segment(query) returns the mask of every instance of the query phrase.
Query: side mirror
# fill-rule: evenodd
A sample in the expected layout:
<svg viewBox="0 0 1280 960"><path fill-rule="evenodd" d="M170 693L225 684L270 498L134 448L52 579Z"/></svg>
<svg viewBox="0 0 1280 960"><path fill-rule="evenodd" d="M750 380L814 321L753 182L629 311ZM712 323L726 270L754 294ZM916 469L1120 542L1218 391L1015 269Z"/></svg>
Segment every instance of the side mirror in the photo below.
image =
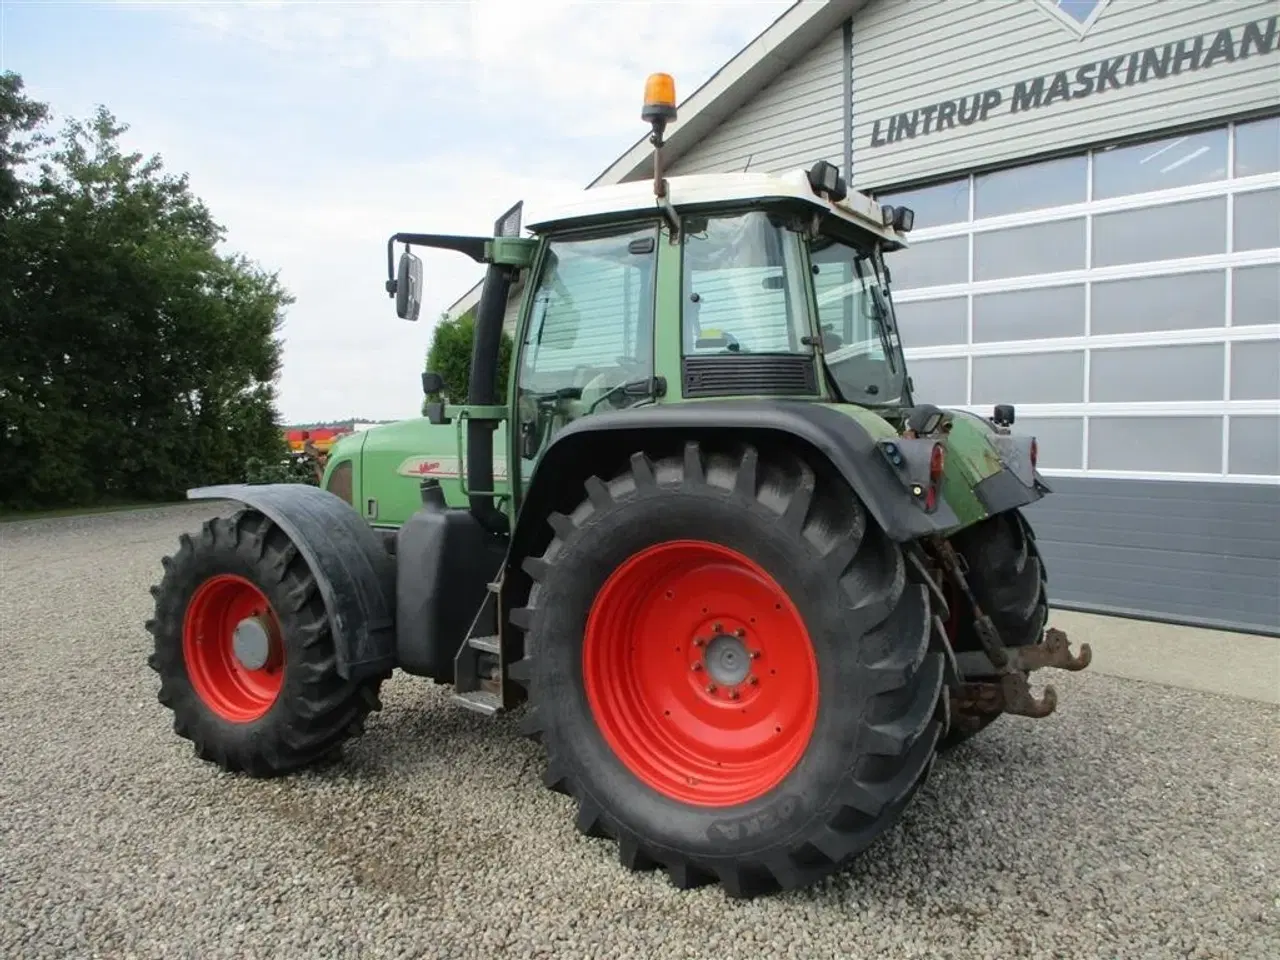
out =
<svg viewBox="0 0 1280 960"><path fill-rule="evenodd" d="M399 318L411 321L418 321L422 296L422 260L407 250L400 256L396 285L396 311Z"/></svg>

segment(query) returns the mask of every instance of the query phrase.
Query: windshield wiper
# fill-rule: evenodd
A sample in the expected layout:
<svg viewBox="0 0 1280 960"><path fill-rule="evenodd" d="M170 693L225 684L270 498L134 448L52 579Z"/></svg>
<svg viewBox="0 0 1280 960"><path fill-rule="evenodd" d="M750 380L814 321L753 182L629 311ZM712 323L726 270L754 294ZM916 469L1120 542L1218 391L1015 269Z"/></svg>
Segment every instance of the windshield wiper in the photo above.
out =
<svg viewBox="0 0 1280 960"><path fill-rule="evenodd" d="M874 309L874 319L879 337L890 369L893 373L897 373L896 362L889 335L888 312L888 307L878 286L870 287Z"/></svg>
<svg viewBox="0 0 1280 960"><path fill-rule="evenodd" d="M887 320L889 313L889 308L877 281L868 283L863 267L866 257L854 257L854 269L871 299L872 309L872 319L875 324L879 339L891 372L898 373L889 335L889 326Z"/></svg>

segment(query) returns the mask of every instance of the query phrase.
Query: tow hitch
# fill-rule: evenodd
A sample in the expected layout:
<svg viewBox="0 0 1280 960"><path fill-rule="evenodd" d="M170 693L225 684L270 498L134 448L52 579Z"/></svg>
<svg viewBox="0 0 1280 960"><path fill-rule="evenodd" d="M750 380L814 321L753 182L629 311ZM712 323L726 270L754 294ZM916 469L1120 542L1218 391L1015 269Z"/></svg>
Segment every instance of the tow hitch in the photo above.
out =
<svg viewBox="0 0 1280 960"><path fill-rule="evenodd" d="M954 658L961 677L993 677L997 679L977 681L962 680L958 689L953 689L951 696L953 711L961 718L1002 712L1035 718L1048 717L1057 707L1057 693L1050 684L1038 699L1031 689L1028 680L1030 671L1051 667L1075 672L1085 669L1093 659L1089 643L1081 643L1079 655L1072 654L1067 634L1056 628L1046 629L1039 643L1011 648L1004 645L992 620L982 609L968 584L963 560L946 540L936 538L933 545L944 570L973 608L976 631L984 650L957 653Z"/></svg>

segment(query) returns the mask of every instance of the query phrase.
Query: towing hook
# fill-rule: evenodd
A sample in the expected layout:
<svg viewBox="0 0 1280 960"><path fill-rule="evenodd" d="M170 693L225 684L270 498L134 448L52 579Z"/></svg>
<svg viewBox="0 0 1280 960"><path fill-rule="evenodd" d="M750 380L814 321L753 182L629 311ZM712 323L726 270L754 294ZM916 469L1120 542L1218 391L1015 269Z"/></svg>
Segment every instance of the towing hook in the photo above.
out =
<svg viewBox="0 0 1280 960"><path fill-rule="evenodd" d="M1043 665L1074 672L1085 669L1091 662L1092 658L1091 646L1086 642L1080 644L1080 651L1078 656L1072 654L1067 636L1061 629L1050 628L1045 631L1042 646L1047 659Z"/></svg>

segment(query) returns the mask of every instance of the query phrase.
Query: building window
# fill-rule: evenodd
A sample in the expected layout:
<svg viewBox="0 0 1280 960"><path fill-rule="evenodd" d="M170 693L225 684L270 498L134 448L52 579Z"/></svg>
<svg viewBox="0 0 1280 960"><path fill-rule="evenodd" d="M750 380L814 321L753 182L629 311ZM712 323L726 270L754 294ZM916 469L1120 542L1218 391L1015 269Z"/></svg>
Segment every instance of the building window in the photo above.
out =
<svg viewBox="0 0 1280 960"><path fill-rule="evenodd" d="M916 400L986 412L998 401L1018 406L1017 430L1040 436L1043 467L1049 473L1280 482L1280 138L1280 115L1186 133L1115 145L876 196L883 203L903 203L918 211L909 249L888 256Z"/></svg>
<svg viewBox="0 0 1280 960"><path fill-rule="evenodd" d="M1211 271L1099 281L1091 285L1091 327L1093 335L1117 335L1223 327L1226 319L1226 270Z"/></svg>
<svg viewBox="0 0 1280 960"><path fill-rule="evenodd" d="M1088 173L1088 156L1075 156L1018 166L979 175L974 181L974 216L980 219L1079 203L1087 201Z"/></svg>
<svg viewBox="0 0 1280 960"><path fill-rule="evenodd" d="M979 294L973 297L973 343L1019 341L1081 336L1085 335L1085 284Z"/></svg>
<svg viewBox="0 0 1280 960"><path fill-rule="evenodd" d="M1093 199L1100 200L1133 194L1159 192L1179 187L1226 179L1227 174L1228 132L1225 127L1200 133L1179 135L1159 140L1099 150L1093 153Z"/></svg>
<svg viewBox="0 0 1280 960"><path fill-rule="evenodd" d="M1036 224L978 233L974 237L974 280L982 281L1077 270L1086 266L1086 220L1079 218L1073 220Z"/></svg>
<svg viewBox="0 0 1280 960"><path fill-rule="evenodd" d="M1234 175L1238 178L1280 172L1280 116L1235 125L1235 156Z"/></svg>

